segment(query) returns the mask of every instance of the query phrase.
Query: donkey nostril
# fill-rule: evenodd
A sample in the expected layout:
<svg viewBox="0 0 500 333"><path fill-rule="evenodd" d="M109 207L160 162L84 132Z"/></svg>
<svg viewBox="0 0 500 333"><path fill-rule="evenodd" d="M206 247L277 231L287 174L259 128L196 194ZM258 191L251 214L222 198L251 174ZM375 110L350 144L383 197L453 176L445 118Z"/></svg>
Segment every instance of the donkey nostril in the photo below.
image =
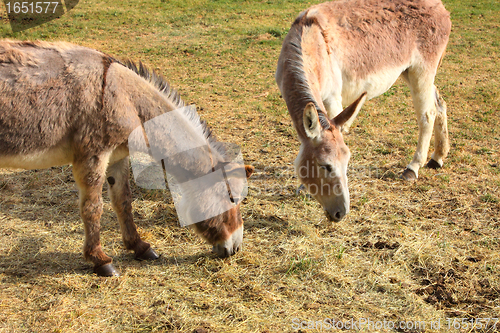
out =
<svg viewBox="0 0 500 333"><path fill-rule="evenodd" d="M336 212L335 214L335 218L340 220L342 218L342 214L340 212Z"/></svg>

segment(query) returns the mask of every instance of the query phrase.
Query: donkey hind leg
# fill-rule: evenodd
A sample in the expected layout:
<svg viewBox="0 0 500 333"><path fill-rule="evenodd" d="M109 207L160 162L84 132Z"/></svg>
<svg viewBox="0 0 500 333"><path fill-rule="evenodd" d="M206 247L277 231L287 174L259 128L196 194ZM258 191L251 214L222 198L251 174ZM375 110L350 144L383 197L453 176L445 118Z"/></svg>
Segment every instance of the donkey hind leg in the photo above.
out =
<svg viewBox="0 0 500 333"><path fill-rule="evenodd" d="M418 176L418 169L423 166L426 160L436 116L436 112L435 93L436 89L433 84L434 79L434 75L426 74L424 70L409 70L403 77L408 81L418 122L419 134L417 148L412 160L402 174L402 178L406 180L415 180Z"/></svg>
<svg viewBox="0 0 500 333"><path fill-rule="evenodd" d="M108 190L111 200L113 208L118 218L124 244L128 250L133 250L135 254L135 258L139 260L149 260L158 259L159 257L151 247L149 243L142 241L138 233L133 219L132 210L132 196L129 183L129 159L127 157L108 167L107 174Z"/></svg>
<svg viewBox="0 0 500 333"><path fill-rule="evenodd" d="M105 170L108 159L108 157L99 156L95 156L88 159L78 162L73 163L73 171L75 180L79 188L80 196L80 212L84 225L85 236L84 249L84 255L86 260L91 261L94 265L94 272L100 276L118 276L119 274L112 264L112 259L103 252L100 241L100 221L103 210L102 197L102 187L104 182Z"/></svg>
<svg viewBox="0 0 500 333"><path fill-rule="evenodd" d="M447 126L447 109L445 101L440 97L438 90L434 86L435 90L435 104L437 112L435 121L434 126L435 144L435 149L429 161L426 166L430 168L436 169L442 167L444 158L446 157L449 151L448 127Z"/></svg>

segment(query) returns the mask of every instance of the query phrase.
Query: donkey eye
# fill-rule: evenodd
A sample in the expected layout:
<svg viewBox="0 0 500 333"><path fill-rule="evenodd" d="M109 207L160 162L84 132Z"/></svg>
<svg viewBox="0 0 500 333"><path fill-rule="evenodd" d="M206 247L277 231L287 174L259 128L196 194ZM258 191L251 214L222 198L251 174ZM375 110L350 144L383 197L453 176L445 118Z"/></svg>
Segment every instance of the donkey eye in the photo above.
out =
<svg viewBox="0 0 500 333"><path fill-rule="evenodd" d="M331 173L333 170L331 165L327 164L328 165L320 165L320 167L324 169L329 173Z"/></svg>

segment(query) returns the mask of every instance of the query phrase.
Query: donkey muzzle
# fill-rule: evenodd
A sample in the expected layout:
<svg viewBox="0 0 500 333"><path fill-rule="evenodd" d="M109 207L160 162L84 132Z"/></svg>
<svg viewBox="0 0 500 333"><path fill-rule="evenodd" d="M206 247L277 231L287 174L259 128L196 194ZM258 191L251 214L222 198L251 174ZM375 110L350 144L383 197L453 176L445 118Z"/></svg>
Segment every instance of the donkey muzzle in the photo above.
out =
<svg viewBox="0 0 500 333"><path fill-rule="evenodd" d="M228 257L234 254L240 250L242 246L243 236L243 225L239 229L235 230L231 236L227 240L217 244L213 245L212 251L220 257Z"/></svg>
<svg viewBox="0 0 500 333"><path fill-rule="evenodd" d="M327 210L325 210L325 214L329 221L332 222L339 222L344 218L347 213L348 212L344 209L340 208L341 209L335 209L334 211L330 212Z"/></svg>

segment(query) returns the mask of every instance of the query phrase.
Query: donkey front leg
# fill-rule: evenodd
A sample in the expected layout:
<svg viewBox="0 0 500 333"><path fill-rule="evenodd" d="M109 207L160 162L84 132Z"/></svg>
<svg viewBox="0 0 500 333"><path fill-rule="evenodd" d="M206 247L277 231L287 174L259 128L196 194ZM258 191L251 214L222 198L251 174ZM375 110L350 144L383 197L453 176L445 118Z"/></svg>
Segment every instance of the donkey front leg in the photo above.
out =
<svg viewBox="0 0 500 333"><path fill-rule="evenodd" d="M85 160L73 163L73 171L75 180L79 188L80 196L80 212L84 225L85 236L84 249L84 256L86 260L91 261L94 265L94 272L100 276L118 276L119 274L112 264L112 258L108 256L103 252L100 241L100 219L103 211L102 196L102 187L104 182L105 172L105 168L108 159L96 155Z"/></svg>
<svg viewBox="0 0 500 333"><path fill-rule="evenodd" d="M125 247L129 250L133 250L135 254L135 258L139 260L152 260L160 258L151 247L149 243L142 241L138 233L133 220L132 209L132 197L129 182L129 159L127 157L108 167L107 174L107 181L109 185L109 193L114 211L117 215L120 225L123 240Z"/></svg>

